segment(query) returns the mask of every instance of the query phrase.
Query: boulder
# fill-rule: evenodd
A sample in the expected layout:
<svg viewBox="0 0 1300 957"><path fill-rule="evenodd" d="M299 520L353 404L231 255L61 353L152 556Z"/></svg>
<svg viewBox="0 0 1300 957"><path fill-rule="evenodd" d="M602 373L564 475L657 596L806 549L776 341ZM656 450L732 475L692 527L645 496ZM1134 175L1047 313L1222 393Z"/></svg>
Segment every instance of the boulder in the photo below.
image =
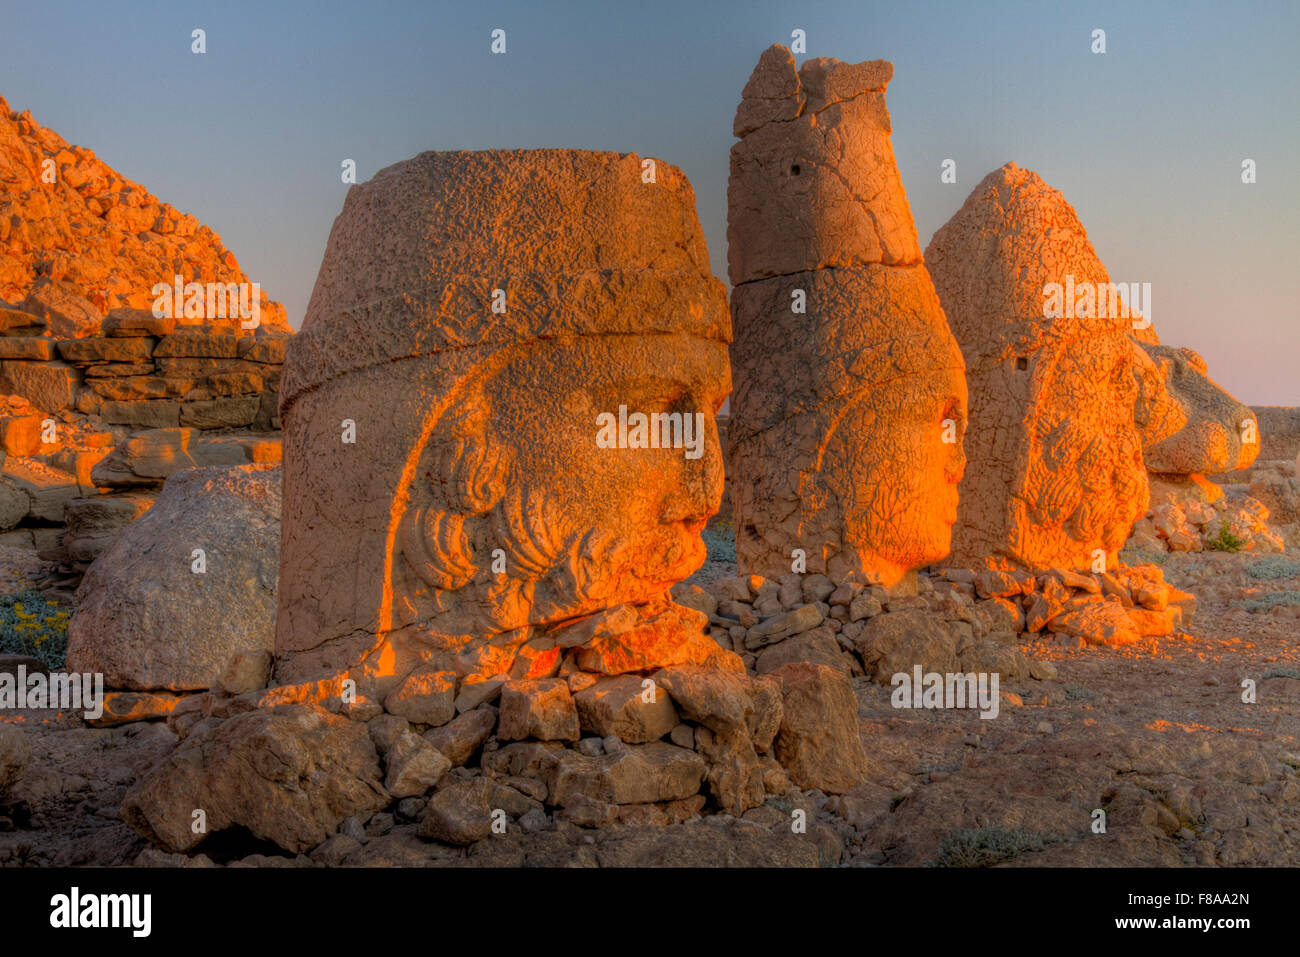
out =
<svg viewBox="0 0 1300 957"><path fill-rule="evenodd" d="M20 396L43 412L51 413L72 407L76 401L78 384L80 380L76 369L64 363L11 360L0 361L0 393Z"/></svg>
<svg viewBox="0 0 1300 957"><path fill-rule="evenodd" d="M331 714L313 705L289 705L269 711L254 711L199 726L172 752L127 791L119 814L137 833L170 852L193 850L208 835L241 825L259 839L272 841L291 854L302 853L325 841L347 817L379 811L392 800L380 781L379 761L365 725ZM196 830L195 811L202 811L206 829Z"/></svg>
<svg viewBox="0 0 1300 957"><path fill-rule="evenodd" d="M28 495L23 489L8 481L0 480L0 529L5 530L12 529L26 517L31 506L31 501Z"/></svg>
<svg viewBox="0 0 1300 957"><path fill-rule="evenodd" d="M430 730L423 736L456 767L466 765L474 753L488 739L496 724L496 715L493 710L486 708L476 708L460 715L448 723Z"/></svg>
<svg viewBox="0 0 1300 957"><path fill-rule="evenodd" d="M69 627L68 664L72 670L102 672L109 687L139 690L198 690L217 686L236 655L273 649L279 542L280 480L278 468L267 466L186 470L168 480L152 509L121 531L88 569L77 593L77 607Z"/></svg>
<svg viewBox="0 0 1300 957"><path fill-rule="evenodd" d="M1118 646L1129 644L1139 640L1140 634L1126 610L1119 602L1106 601L1086 603L1067 610L1050 621L1050 629L1056 632L1081 638L1093 645Z"/></svg>
<svg viewBox="0 0 1300 957"><path fill-rule="evenodd" d="M766 751L780 723L781 708L777 685L769 678L755 678L745 675L697 667L673 667L655 673L654 680L668 692L684 717L723 735L742 732L754 741L758 750Z"/></svg>
<svg viewBox="0 0 1300 957"><path fill-rule="evenodd" d="M0 337L15 337L30 338L44 335L47 327L46 321L39 317L13 307L0 300Z"/></svg>
<svg viewBox="0 0 1300 957"><path fill-rule="evenodd" d="M69 339L99 335L103 315L95 305L81 294L82 290L73 283L45 278L39 278L33 283L26 297L19 305L19 309L44 320L51 335L57 339Z"/></svg>
<svg viewBox="0 0 1300 957"><path fill-rule="evenodd" d="M880 614L868 620L856 644L867 670L877 683L888 685L896 673L911 674L915 665L921 665L923 672L953 673L958 670L959 639L956 630L949 628L947 622L938 614L920 609L906 609Z"/></svg>
<svg viewBox="0 0 1300 957"><path fill-rule="evenodd" d="M686 799L698 793L706 771L705 759L696 753L664 742L653 742L642 745L630 745L614 753L591 757L567 750L561 753L551 768L548 777L548 803L561 807L590 802L620 805L654 803Z"/></svg>
<svg viewBox="0 0 1300 957"><path fill-rule="evenodd" d="M852 674L853 662L841 649L839 643L829 629L816 629L764 648L757 658L754 670L759 674L768 674L785 664L797 662L812 662L830 667L846 675Z"/></svg>
<svg viewBox="0 0 1300 957"><path fill-rule="evenodd" d="M428 804L419 829L419 836L427 840L435 840L454 845L464 846L488 837L492 833L493 813L492 798L496 786L488 778L479 777L466 781L457 781L435 794Z"/></svg>
<svg viewBox="0 0 1300 957"><path fill-rule="evenodd" d="M674 604L662 605L647 604L639 607L642 616L635 627L613 634L598 635L578 650L577 664L585 671L608 675L647 671L660 666L695 664L743 672L743 665L737 656L721 648L703 632L707 620L703 613Z"/></svg>
<svg viewBox="0 0 1300 957"><path fill-rule="evenodd" d="M64 517L67 528L63 542L69 560L75 563L89 563L102 553L117 533L150 510L157 497L144 491L120 494L68 499L64 504Z"/></svg>
<svg viewBox="0 0 1300 957"><path fill-rule="evenodd" d="M421 795L433 788L452 765L450 761L429 742L411 731L404 731L387 751L385 757L387 769L385 788L395 798L403 798Z"/></svg>
<svg viewBox="0 0 1300 957"><path fill-rule="evenodd" d="M828 794L843 794L865 783L868 772L867 758L859 736L857 700L850 679L833 669L813 663L791 663L777 669L772 675L782 684L782 719L775 743L775 756L797 786L804 789L817 788Z"/></svg>
<svg viewBox="0 0 1300 957"><path fill-rule="evenodd" d="M649 688L643 687L643 678L624 675L600 679L574 696L582 729L603 738L612 735L627 743L639 744L661 739L679 723L676 710L668 693L652 684Z"/></svg>
<svg viewBox="0 0 1300 957"><path fill-rule="evenodd" d="M542 740L579 740L580 728L578 714L566 682L560 679L526 679L505 682L501 690L501 696L498 735L502 740L517 740L527 738Z"/></svg>
<svg viewBox="0 0 1300 957"><path fill-rule="evenodd" d="M429 667L420 667L404 678L386 697L384 703L385 710L392 714L398 715L413 723L435 726L444 725L455 717L456 676L454 672L444 671Z"/></svg>
<svg viewBox="0 0 1300 957"><path fill-rule="evenodd" d="M26 495L28 503L26 513L29 517L48 522L63 523L65 519L65 507L68 502L84 494L75 476L33 458L14 458L5 459L0 475L4 483Z"/></svg>

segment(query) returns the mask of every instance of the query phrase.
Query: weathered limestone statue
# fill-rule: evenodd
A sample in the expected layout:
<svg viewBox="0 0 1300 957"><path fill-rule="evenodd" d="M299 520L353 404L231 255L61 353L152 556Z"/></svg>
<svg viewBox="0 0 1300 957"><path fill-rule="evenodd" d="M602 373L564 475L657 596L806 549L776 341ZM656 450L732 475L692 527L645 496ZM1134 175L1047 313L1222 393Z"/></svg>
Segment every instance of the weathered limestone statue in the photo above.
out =
<svg viewBox="0 0 1300 957"><path fill-rule="evenodd" d="M740 570L774 578L800 568L842 580L853 577L893 586L910 570L947 555L962 471L966 402L963 363L926 270L890 141L890 121L883 94L894 69L887 60L848 64L831 59L809 59L797 72L791 53L778 44L765 51L745 88L735 117L728 199L728 243L735 341L730 352L736 388L731 401L728 456Z"/></svg>
<svg viewBox="0 0 1300 957"><path fill-rule="evenodd" d="M1125 309L1098 308L1097 291L1110 281L1071 205L1034 173L1009 163L985 177L954 216L935 235L924 256L948 319L965 356L970 390L970 421L965 448L969 460L953 535L953 564L1085 568L1112 567L1133 523L1146 512L1148 492L1141 437L1133 419L1136 394L1131 334L1133 321ZM1076 291L1091 289L1091 306Z"/></svg>
<svg viewBox="0 0 1300 957"><path fill-rule="evenodd" d="M281 397L284 432L284 514L276 679L285 682L358 666L383 689L420 664L469 676L543 677L565 666L612 674L681 663L711 663L742 670L739 660L703 634L704 615L671 605L666 590L701 566L706 552L699 532L718 506L724 478L714 417L730 388L726 347L730 334L724 286L711 274L692 189L679 169L634 155L567 150L426 152L352 189L335 223L302 330L289 349Z"/></svg>

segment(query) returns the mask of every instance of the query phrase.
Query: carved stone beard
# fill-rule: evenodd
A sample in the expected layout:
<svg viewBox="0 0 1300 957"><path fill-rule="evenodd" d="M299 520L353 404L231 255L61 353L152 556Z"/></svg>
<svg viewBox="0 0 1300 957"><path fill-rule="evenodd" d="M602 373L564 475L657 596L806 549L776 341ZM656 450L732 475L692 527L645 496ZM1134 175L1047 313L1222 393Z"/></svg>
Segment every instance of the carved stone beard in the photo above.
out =
<svg viewBox="0 0 1300 957"><path fill-rule="evenodd" d="M659 525L660 534L629 539L597 527L582 527L564 514L545 488L513 486L486 514L473 516L442 511L431 505L414 505L402 516L398 540L406 573L400 625L417 623L435 634L479 636L557 622L597 612L613 604L647 602L667 591L669 584L702 565L705 547L697 534L691 534L679 523Z"/></svg>
<svg viewBox="0 0 1300 957"><path fill-rule="evenodd" d="M1141 466L1140 440L1135 429L1113 428L1102 434L1092 434L1086 424L1063 412L1054 422L1040 421L1029 435L1025 467L1009 502L1012 525L1020 541L1013 549L1016 559L1032 565L1026 555L1033 554L1060 529L1081 546L1099 545L1109 553L1121 549L1133 522L1146 511L1145 471ZM1048 372L1033 398L1053 394L1055 369ZM1126 371L1124 378L1110 377L1118 392L1127 387L1136 396L1136 385ZM1066 362L1071 360L1062 354L1056 361Z"/></svg>

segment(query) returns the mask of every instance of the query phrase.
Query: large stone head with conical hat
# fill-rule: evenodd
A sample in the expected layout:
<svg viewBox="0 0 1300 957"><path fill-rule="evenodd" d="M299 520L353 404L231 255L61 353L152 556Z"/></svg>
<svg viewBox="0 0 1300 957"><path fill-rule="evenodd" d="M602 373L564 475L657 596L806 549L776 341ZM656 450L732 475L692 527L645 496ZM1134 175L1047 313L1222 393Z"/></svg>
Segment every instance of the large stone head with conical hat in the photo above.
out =
<svg viewBox="0 0 1300 957"><path fill-rule="evenodd" d="M729 187L728 238L735 340L731 352L735 384L727 444L740 567L772 577L789 572L801 554L809 571L895 584L906 571L946 556L964 462L961 443L967 407L963 363L922 260L911 213L893 155L884 93L894 69L886 60L852 64L826 59L807 60L799 70L787 49L776 45L763 54L745 89L735 120Z"/></svg>
<svg viewBox="0 0 1300 957"><path fill-rule="evenodd" d="M958 211L933 237L925 258L951 327L965 355L970 393L969 461L953 538L953 560L973 565L1096 567L1100 551L1112 566L1133 524L1147 510L1148 490L1140 437L1133 418L1136 395L1130 309L1110 295L1109 279L1070 203L1035 174L1010 163L985 177Z"/></svg>
<svg viewBox="0 0 1300 957"><path fill-rule="evenodd" d="M678 169L615 153L541 150L424 153L352 189L333 228L302 331L289 349L282 392L285 498L276 675L283 681L364 664L370 674L399 677L419 660L466 673L508 672L514 653L543 627L622 604L653 604L705 559L699 531L720 502L722 471L714 416L729 390L725 289L711 274L690 185ZM621 410L666 422L658 443L598 441L602 425Z"/></svg>

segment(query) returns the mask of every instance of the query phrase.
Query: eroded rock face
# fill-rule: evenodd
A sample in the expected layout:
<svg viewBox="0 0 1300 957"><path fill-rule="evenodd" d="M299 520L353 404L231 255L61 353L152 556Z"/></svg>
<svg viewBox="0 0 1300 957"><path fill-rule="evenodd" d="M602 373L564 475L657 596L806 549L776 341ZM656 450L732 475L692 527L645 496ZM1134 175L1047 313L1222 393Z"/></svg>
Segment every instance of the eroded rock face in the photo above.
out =
<svg viewBox="0 0 1300 957"><path fill-rule="evenodd" d="M729 181L728 236L735 341L730 352L735 381L727 439L739 567L745 572L777 577L790 570L795 549L805 553L807 572L896 583L906 571L947 555L964 461L961 440L967 410L963 362L924 264L890 142L890 122L883 95L893 69L886 60L849 65L830 59L808 60L798 72L787 49L774 45L761 56L737 111Z"/></svg>
<svg viewBox="0 0 1300 957"><path fill-rule="evenodd" d="M69 625L68 668L79 671L102 672L109 687L142 690L199 690L217 687L237 658L271 651L274 641L280 509L280 477L278 467L252 465L234 468L209 467L186 470L170 478L150 511L117 533L88 570L78 590L78 605ZM204 551L198 567L196 549Z"/></svg>
<svg viewBox="0 0 1300 957"><path fill-rule="evenodd" d="M1111 568L1134 522L1145 513L1148 493L1141 438L1133 417L1136 393L1130 335L1133 320L1118 313L1089 319L1087 309L1062 309L1062 318L1046 317L1048 283L1105 285L1110 281L1071 205L1033 173L1010 163L985 177L958 212L935 235L926 251L926 261L950 324L965 357L970 394L970 426L966 435L967 472L962 484L951 558L952 564L1092 567L1100 549Z"/></svg>
<svg viewBox="0 0 1300 957"><path fill-rule="evenodd" d="M569 649L543 630L617 605L659 603L665 616L685 615L693 635L673 642L674 664L719 655L696 613L670 605L665 591L705 560L700 531L721 497L722 469L714 416L730 387L726 349L730 334L723 286L710 273L691 188L679 170L661 162L648 169L636 155L560 150L424 153L351 190L334 226L302 331L289 346L283 390L285 500L277 678L283 680L362 665L379 685L400 679L418 660L465 675L550 678ZM677 413L692 425L694 448L600 448L598 415ZM654 616L624 615L623 631Z"/></svg>
<svg viewBox="0 0 1300 957"><path fill-rule="evenodd" d="M99 160L93 151L69 144L55 132L38 124L29 111L14 112L0 97L0 236L8 251L0 265L0 296L41 320L56 339L97 335L107 313L122 306L148 311L156 301L151 289L159 282L171 283L178 271L186 282L244 283L250 281L213 230L162 201ZM288 330L284 307L261 294L258 319L264 328Z"/></svg>

